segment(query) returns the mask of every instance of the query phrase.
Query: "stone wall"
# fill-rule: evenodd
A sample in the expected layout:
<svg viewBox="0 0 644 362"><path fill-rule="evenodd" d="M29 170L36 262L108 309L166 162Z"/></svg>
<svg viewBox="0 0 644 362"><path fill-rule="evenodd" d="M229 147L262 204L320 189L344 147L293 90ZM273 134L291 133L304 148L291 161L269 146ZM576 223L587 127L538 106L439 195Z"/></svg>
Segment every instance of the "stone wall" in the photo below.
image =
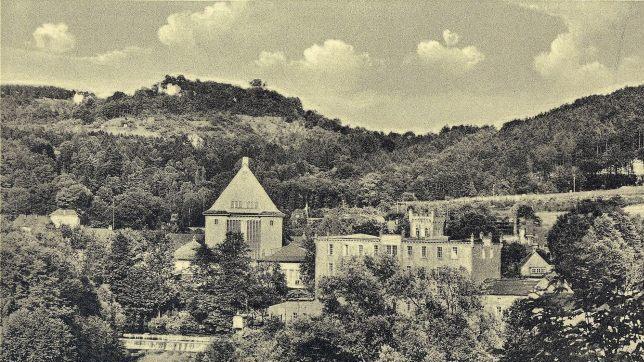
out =
<svg viewBox="0 0 644 362"><path fill-rule="evenodd" d="M214 337L206 336L195 336L173 335L141 334L125 334L120 339L127 350L144 350L165 351L188 352L195 353L204 351Z"/></svg>

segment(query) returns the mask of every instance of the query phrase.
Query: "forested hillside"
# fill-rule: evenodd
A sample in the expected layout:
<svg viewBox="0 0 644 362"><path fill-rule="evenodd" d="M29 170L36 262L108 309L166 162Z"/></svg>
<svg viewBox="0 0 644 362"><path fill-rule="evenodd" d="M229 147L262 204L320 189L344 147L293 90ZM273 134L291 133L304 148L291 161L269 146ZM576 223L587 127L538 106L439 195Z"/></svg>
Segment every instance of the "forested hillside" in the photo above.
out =
<svg viewBox="0 0 644 362"><path fill-rule="evenodd" d="M302 108L301 102L266 89L259 80L247 89L225 84L167 76L162 82L129 95L119 92L103 100L85 92L75 92L54 87L2 86L2 214L49 213L58 207L76 208L90 225L105 226L111 223L113 210L117 227L156 228L162 226L178 229L201 224L201 212L208 208L236 171L240 157L249 156L254 171L278 206L288 212L308 203L311 208L334 207L344 203L353 206L380 206L398 200L431 200L451 197L529 193L567 192L574 187L578 190L612 188L637 182L628 169L632 160L644 157L644 86L626 88L606 96L590 96L532 118L507 122L502 128L465 126L444 127L438 134L388 133L344 126L339 121Z"/></svg>

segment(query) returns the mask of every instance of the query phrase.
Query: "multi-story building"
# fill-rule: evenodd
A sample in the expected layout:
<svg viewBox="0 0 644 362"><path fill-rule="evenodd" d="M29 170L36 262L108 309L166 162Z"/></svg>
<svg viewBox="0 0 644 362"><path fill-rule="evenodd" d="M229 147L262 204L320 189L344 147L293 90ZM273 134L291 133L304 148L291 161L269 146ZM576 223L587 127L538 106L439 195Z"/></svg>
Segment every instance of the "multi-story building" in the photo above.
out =
<svg viewBox="0 0 644 362"><path fill-rule="evenodd" d="M376 236L362 234L316 237L316 281L320 280L323 276L334 275L348 258L359 257L367 255L385 254L397 258L402 268L410 268L414 267L431 269L443 266L465 269L475 281L500 278L500 262L501 244L492 242L491 238L460 240L451 240L443 234L443 226L444 220L432 214L428 216L419 216L409 213L411 238L396 234L387 234Z"/></svg>
<svg viewBox="0 0 644 362"><path fill-rule="evenodd" d="M282 247L282 222L285 215L276 206L270 198L249 167L249 159L243 156L240 169L221 194L210 209L204 212L205 220L205 241L207 245L212 246L222 242L228 232L241 232L249 246L251 250L251 255L254 260L270 255Z"/></svg>

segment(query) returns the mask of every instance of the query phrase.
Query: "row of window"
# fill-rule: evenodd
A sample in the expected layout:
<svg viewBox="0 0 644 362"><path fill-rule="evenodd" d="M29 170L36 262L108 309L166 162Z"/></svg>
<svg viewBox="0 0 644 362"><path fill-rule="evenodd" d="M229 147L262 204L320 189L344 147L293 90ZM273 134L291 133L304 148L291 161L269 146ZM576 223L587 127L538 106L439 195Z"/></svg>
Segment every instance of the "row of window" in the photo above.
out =
<svg viewBox="0 0 644 362"><path fill-rule="evenodd" d="M258 202L256 201L246 201L245 203L241 201L234 200L232 201L231 202L231 208L238 209L257 209L258 207Z"/></svg>
<svg viewBox="0 0 644 362"><path fill-rule="evenodd" d="M396 245L386 245L386 254L393 256L397 256L398 252L398 249ZM421 258L428 258L428 246L421 246ZM439 260L443 258L443 246L438 246L436 250L436 255ZM451 255L453 259L458 257L458 246L453 246L451 250ZM409 245L407 248L407 255L410 259L414 255L413 246ZM330 243L328 246L328 255L334 255L334 244ZM364 255L364 245L358 245L358 255ZM344 251L343 255L349 255L349 245L344 243ZM379 245L374 245L373 249L375 255L379 252Z"/></svg>
<svg viewBox="0 0 644 362"><path fill-rule="evenodd" d="M228 226L230 225L241 222L241 220L226 220L227 222L227 232L234 231ZM251 223L255 222L259 223L261 221L259 221L251 220L247 222ZM274 221L272 220L269 221L270 226L272 226L274 225ZM218 219L214 219L214 224L217 225L218 225Z"/></svg>
<svg viewBox="0 0 644 362"><path fill-rule="evenodd" d="M431 230L428 228L424 228L424 235L422 236L428 237L433 236L433 230ZM416 228L415 230L415 234L417 238L420 238L421 236L421 230L420 228Z"/></svg>

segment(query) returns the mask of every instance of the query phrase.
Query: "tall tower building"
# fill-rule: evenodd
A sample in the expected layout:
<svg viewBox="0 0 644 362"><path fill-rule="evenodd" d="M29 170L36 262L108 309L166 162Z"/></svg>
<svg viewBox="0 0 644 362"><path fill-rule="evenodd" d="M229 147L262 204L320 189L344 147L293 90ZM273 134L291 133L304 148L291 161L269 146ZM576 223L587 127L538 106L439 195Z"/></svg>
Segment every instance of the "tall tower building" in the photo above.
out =
<svg viewBox="0 0 644 362"><path fill-rule="evenodd" d="M215 202L212 207L204 212L205 220L205 241L207 245L212 246L222 242L225 238L227 232L241 232L250 248L252 258L256 259L270 255L282 247L282 225L285 214L278 209L250 169L248 157L243 157L240 169Z"/></svg>

